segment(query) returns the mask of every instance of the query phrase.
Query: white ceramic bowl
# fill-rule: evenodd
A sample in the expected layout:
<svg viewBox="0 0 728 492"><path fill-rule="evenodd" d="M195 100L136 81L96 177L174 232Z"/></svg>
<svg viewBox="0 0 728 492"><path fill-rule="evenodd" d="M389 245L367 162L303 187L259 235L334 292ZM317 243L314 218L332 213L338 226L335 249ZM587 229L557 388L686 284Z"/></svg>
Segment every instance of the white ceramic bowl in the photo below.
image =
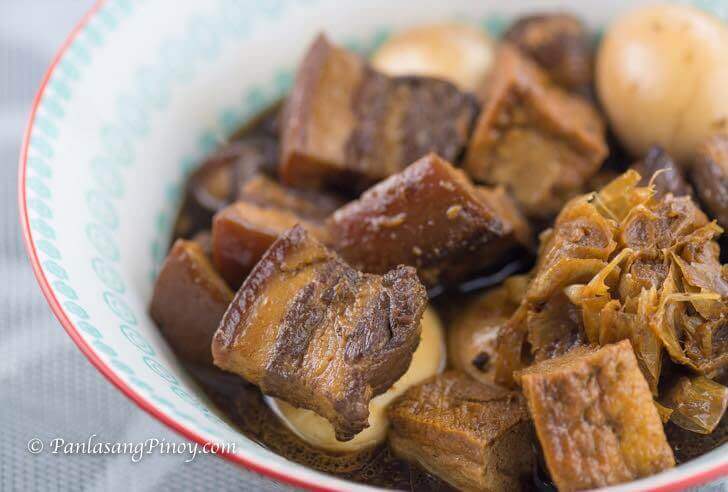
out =
<svg viewBox="0 0 728 492"><path fill-rule="evenodd" d="M446 19L462 19L496 31L511 17L521 12L565 7L578 13L596 28L638 2L604 1L392 0L252 0L178 1L108 0L93 7L68 37L45 76L31 112L20 159L19 188L21 220L28 252L41 288L57 318L82 351L104 375L139 406L186 437L197 442L235 442L235 453L221 453L231 460L272 477L312 489L366 489L285 460L242 436L208 401L178 363L146 313L156 268L163 258L185 173L235 127L289 89L295 64L316 32L324 28L334 39L358 50L371 49L391 31L410 25ZM728 444L702 457L659 475L618 487L622 490L676 489L728 475ZM728 2L703 0L693 2L726 18Z"/></svg>

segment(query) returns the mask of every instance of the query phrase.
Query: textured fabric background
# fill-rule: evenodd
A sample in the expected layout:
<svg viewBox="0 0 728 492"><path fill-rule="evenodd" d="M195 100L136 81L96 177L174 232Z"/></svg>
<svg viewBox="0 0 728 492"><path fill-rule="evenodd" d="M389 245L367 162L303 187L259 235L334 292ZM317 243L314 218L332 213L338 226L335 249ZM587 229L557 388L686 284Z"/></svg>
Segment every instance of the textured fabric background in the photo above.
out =
<svg viewBox="0 0 728 492"><path fill-rule="evenodd" d="M181 438L139 409L111 385L87 361L53 317L33 278L21 241L18 222L16 184L17 161L22 133L34 94L54 53L72 27L90 5L92 0L0 0L0 490L215 490L285 490L289 489L215 457L199 456L191 463L184 463L184 457L154 454L132 464L129 456L67 456L44 453L34 456L27 451L27 442L36 436L46 442L56 436L71 441L84 441L94 433L103 441L141 442L148 438L181 442ZM728 490L724 482L704 489L713 491Z"/></svg>
<svg viewBox="0 0 728 492"><path fill-rule="evenodd" d="M183 439L146 414L117 390L88 362L52 315L34 279L21 242L17 208L17 162L22 134L34 94L55 52L77 21L90 6L92 0L0 0L0 490L60 490L285 490L281 486L214 456L198 456L192 463L185 463L183 457L157 454L146 456L138 463L132 463L129 456L100 457L54 455L44 452L36 456L27 452L27 443L33 436L47 441L54 437L84 441L94 433L103 441L141 442L148 438L179 442Z"/></svg>

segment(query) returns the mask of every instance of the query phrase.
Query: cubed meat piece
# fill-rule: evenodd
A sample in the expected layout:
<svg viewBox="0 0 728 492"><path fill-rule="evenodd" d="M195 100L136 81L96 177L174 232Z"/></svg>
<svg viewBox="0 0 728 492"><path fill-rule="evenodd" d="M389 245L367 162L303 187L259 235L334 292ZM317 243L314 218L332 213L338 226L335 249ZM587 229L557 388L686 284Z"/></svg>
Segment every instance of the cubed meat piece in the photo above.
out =
<svg viewBox="0 0 728 492"><path fill-rule="evenodd" d="M457 304L452 309L458 311L448 325L448 339L447 343L449 364L454 368L461 371L482 382L494 383L494 367L493 360L496 355L496 345L500 328L507 322L520 304L528 285L528 277L521 275L509 278L501 285Z"/></svg>
<svg viewBox="0 0 728 492"><path fill-rule="evenodd" d="M450 484L462 490L512 491L522 489L525 482L530 478L535 462L532 446L535 440L525 403L519 394L496 386L477 382L463 373L448 371L411 388L388 407L390 421L389 440L390 446L396 455L406 460L417 463Z"/></svg>
<svg viewBox="0 0 728 492"><path fill-rule="evenodd" d="M467 150L465 168L472 178L481 183L504 185L511 191L528 216L543 219L555 215L567 199L581 192L587 180L596 173L607 154L603 121L592 105L581 97L571 95L552 85L545 73L534 63L524 57L514 47L507 45L500 47L485 95L486 103L477 122Z"/></svg>
<svg viewBox="0 0 728 492"><path fill-rule="evenodd" d="M728 134L719 134L708 139L698 148L696 158L692 168L692 177L698 196L711 218L716 219L721 227L728 228Z"/></svg>
<svg viewBox="0 0 728 492"><path fill-rule="evenodd" d="M389 77L374 71L357 55L332 44L323 36L319 36L310 48L298 70L294 87L284 113L281 136L281 177L285 183L298 187L319 187L325 184L334 184L355 189L362 189L401 170L407 165L428 152L436 152L450 160L458 158L465 145L478 108L474 98L445 81L422 77Z"/></svg>
<svg viewBox="0 0 728 492"><path fill-rule="evenodd" d="M338 440L348 440L368 426L369 404L371 398L386 391L408 368L420 338L420 320L426 305L426 293L413 268L400 266L382 276L363 274L353 269L315 239L300 226L295 226L280 237L268 250L239 290L225 315L215 336L212 347L215 364L259 386L263 393L283 400L297 407L310 409L332 422Z"/></svg>
<svg viewBox="0 0 728 492"><path fill-rule="evenodd" d="M336 195L316 190L300 190L287 187L264 175L259 174L246 181L239 190L238 199L263 207L281 209L293 212L305 219L320 221L326 218L338 208L344 204L344 200Z"/></svg>
<svg viewBox="0 0 728 492"><path fill-rule="evenodd" d="M543 13L520 18L504 33L504 39L512 43L544 69L554 82L566 90L587 97L593 97L593 52L591 39L585 25L577 18L572 15L563 13Z"/></svg>
<svg viewBox="0 0 728 492"><path fill-rule="evenodd" d="M271 137L251 136L227 144L209 155L200 166L189 177L186 183L185 197L175 225L174 237L190 238L199 231L208 228L214 214L235 200L239 188L246 180L260 172L273 172L277 162L278 148L276 140Z"/></svg>
<svg viewBox="0 0 728 492"><path fill-rule="evenodd" d="M523 371L520 377L522 386L551 477L560 491L591 489L625 482L653 474L674 466L673 452L667 442L660 417L654 403L649 386L640 370L629 340L625 340L596 350L579 349L575 352L533 366Z"/></svg>
<svg viewBox="0 0 728 492"><path fill-rule="evenodd" d="M180 239L175 242L165 261L157 278L150 308L151 316L175 353L186 361L202 365L212 365L211 342L214 334L226 309L233 298L233 293L216 271L198 243Z"/></svg>
<svg viewBox="0 0 728 492"><path fill-rule="evenodd" d="M499 260L505 252L529 237L528 226L506 193L474 187L465 174L434 154L430 154L417 161L401 172L372 187L359 198L338 210L327 222L332 243L343 258L356 268L373 273L384 273L400 263L416 267L421 280L428 285L459 280L466 275Z"/></svg>
<svg viewBox="0 0 728 492"><path fill-rule="evenodd" d="M326 232L322 227L312 222L303 220L300 216L290 211L272 208L261 207L254 204L240 201L228 206L215 215L212 225L212 256L215 267L230 286L237 290L258 261L278 237L282 233L299 223L312 232L317 238L323 238Z"/></svg>
<svg viewBox="0 0 728 492"><path fill-rule="evenodd" d="M646 186L651 183L655 188L656 193L661 196L671 192L674 196L679 196L692 195L692 189L685 179L681 170L672 158L665 150L658 146L653 146L648 151L644 159L634 164L631 168L639 173L642 178L638 184L641 186Z"/></svg>

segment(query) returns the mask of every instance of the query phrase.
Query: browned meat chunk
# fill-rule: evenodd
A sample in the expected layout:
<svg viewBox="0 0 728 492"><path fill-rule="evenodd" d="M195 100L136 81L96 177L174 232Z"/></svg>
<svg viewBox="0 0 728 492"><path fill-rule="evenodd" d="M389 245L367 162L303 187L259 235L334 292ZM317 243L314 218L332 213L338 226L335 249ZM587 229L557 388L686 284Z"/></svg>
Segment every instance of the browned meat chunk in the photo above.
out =
<svg viewBox="0 0 728 492"><path fill-rule="evenodd" d="M507 186L529 217L547 218L556 214L567 199L581 192L586 181L597 172L607 153L603 121L592 105L580 97L571 95L552 85L543 71L508 44L500 47L485 95L486 104L477 122L467 150L465 169L476 181Z"/></svg>
<svg viewBox="0 0 728 492"><path fill-rule="evenodd" d="M429 286L440 282L450 282L500 259L501 255L521 241L528 241L528 227L514 205L503 191L476 189L462 172L434 154L429 154L395 175L369 189L358 199L338 210L327 222L332 242L339 253L356 268L373 273L383 273L399 264L415 266L422 281Z"/></svg>
<svg viewBox="0 0 728 492"><path fill-rule="evenodd" d="M281 177L286 184L302 187L317 187L323 184L332 183L351 188L362 188L402 170L405 166L430 151L435 152L450 160L457 159L465 145L477 108L473 98L444 81L421 77L392 78L375 72L358 56L332 44L323 36L319 36L310 48L300 67L283 118L281 144Z"/></svg>
<svg viewBox="0 0 728 492"><path fill-rule="evenodd" d="M175 228L174 237L190 238L198 231L208 228L214 214L235 200L239 186L252 176L262 171L271 172L277 162L278 149L276 140L268 136L252 136L225 145L207 157L200 167L195 170L187 180L184 201Z"/></svg>
<svg viewBox="0 0 728 492"><path fill-rule="evenodd" d="M671 193L675 196L679 196L692 195L692 189L683 176L682 172L670 155L659 146L654 146L649 149L645 158L631 167L642 176L639 186L646 186L651 183L655 188L656 192L661 195Z"/></svg>
<svg viewBox="0 0 728 492"><path fill-rule="evenodd" d="M263 207L282 209L296 213L303 218L315 221L324 219L344 204L344 200L332 194L319 191L294 189L282 185L267 176L259 174L246 181L241 187L238 193L238 199Z"/></svg>
<svg viewBox="0 0 728 492"><path fill-rule="evenodd" d="M649 386L641 372L629 341L626 340L594 351L581 350L527 369L521 376L522 385L551 477L560 491L591 489L625 482L653 474L674 466L673 453L666 440L661 420L653 401Z"/></svg>
<svg viewBox="0 0 728 492"><path fill-rule="evenodd" d="M526 276L514 276L507 279L502 285L471 298L458 306L458 312L448 325L448 362L454 368L463 372L480 381L494 383L494 366L493 361L496 354L496 344L499 330L509 319L520 304L529 280Z"/></svg>
<svg viewBox="0 0 728 492"><path fill-rule="evenodd" d="M211 263L197 243L181 239L176 241L164 263L156 281L150 308L150 313L162 333L176 354L187 361L204 365L212 365L212 356L210 348L213 335L233 297L233 293L223 280L214 270Z"/></svg>
<svg viewBox="0 0 728 492"><path fill-rule="evenodd" d="M253 204L241 201L228 206L214 216L212 228L212 239L213 261L216 268L231 287L237 289L254 266L280 234L297 224L301 223L317 237L323 238L325 230L314 223L302 220L296 213L285 210L261 207Z"/></svg>
<svg viewBox="0 0 728 492"><path fill-rule="evenodd" d="M532 447L534 440L533 432L523 398L518 394L493 385L482 384L461 373L450 371L430 379L412 388L389 406L388 413L390 419L389 442L395 454L402 458L419 464L432 473L461 490L511 491L520 489L532 471L535 462Z"/></svg>
<svg viewBox="0 0 728 492"><path fill-rule="evenodd" d="M363 274L354 270L313 238L299 225L285 233L271 246L239 290L224 317L214 338L212 348L215 364L223 369L237 374L260 387L263 393L282 399L297 407L309 409L328 419L335 428L337 439L348 440L367 426L370 398L384 392L406 371L419 341L421 317L426 305L426 294L413 268L401 266L381 276Z"/></svg>
<svg viewBox="0 0 728 492"><path fill-rule="evenodd" d="M577 93L586 97L593 97L593 53L591 40L585 25L577 18L571 15L562 13L529 15L519 19L504 33L504 39L514 44L525 54L531 58L545 70L553 81L568 91Z"/></svg>
<svg viewBox="0 0 728 492"><path fill-rule="evenodd" d="M699 197L712 218L716 219L722 228L728 228L728 134L722 134L711 137L698 148L697 156L692 169L692 177Z"/></svg>

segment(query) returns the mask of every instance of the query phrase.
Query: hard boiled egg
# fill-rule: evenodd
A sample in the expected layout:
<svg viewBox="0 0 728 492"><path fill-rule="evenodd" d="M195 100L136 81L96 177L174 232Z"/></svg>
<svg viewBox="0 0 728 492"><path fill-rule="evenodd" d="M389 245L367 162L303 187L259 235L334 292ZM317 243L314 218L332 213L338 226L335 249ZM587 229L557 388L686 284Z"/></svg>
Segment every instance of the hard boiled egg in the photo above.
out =
<svg viewBox="0 0 728 492"><path fill-rule="evenodd" d="M699 143L715 132L728 130L728 28L720 20L692 7L677 5L654 5L635 10L615 22L608 30L599 48L596 67L597 90L601 101L616 133L624 145L637 157L642 157L651 144L659 144L681 163L689 163Z"/></svg>
<svg viewBox="0 0 728 492"><path fill-rule="evenodd" d="M448 80L463 90L474 92L478 90L489 70L493 60L494 42L484 31L465 24L447 23L421 26L405 30L392 36L373 54L372 63L375 69L390 75L423 75Z"/></svg>
<svg viewBox="0 0 728 492"><path fill-rule="evenodd" d="M279 399L266 397L268 404L289 429L309 444L325 450L341 452L357 452L385 441L389 423L386 414L386 408L390 402L410 387L442 371L445 364L446 352L443 327L438 317L432 309L428 308L424 313L421 323L421 338L420 343L414 354L409 368L391 388L371 400L369 406L369 427L358 434L351 440L343 442L336 439L333 427L328 420L309 410L297 408Z"/></svg>

